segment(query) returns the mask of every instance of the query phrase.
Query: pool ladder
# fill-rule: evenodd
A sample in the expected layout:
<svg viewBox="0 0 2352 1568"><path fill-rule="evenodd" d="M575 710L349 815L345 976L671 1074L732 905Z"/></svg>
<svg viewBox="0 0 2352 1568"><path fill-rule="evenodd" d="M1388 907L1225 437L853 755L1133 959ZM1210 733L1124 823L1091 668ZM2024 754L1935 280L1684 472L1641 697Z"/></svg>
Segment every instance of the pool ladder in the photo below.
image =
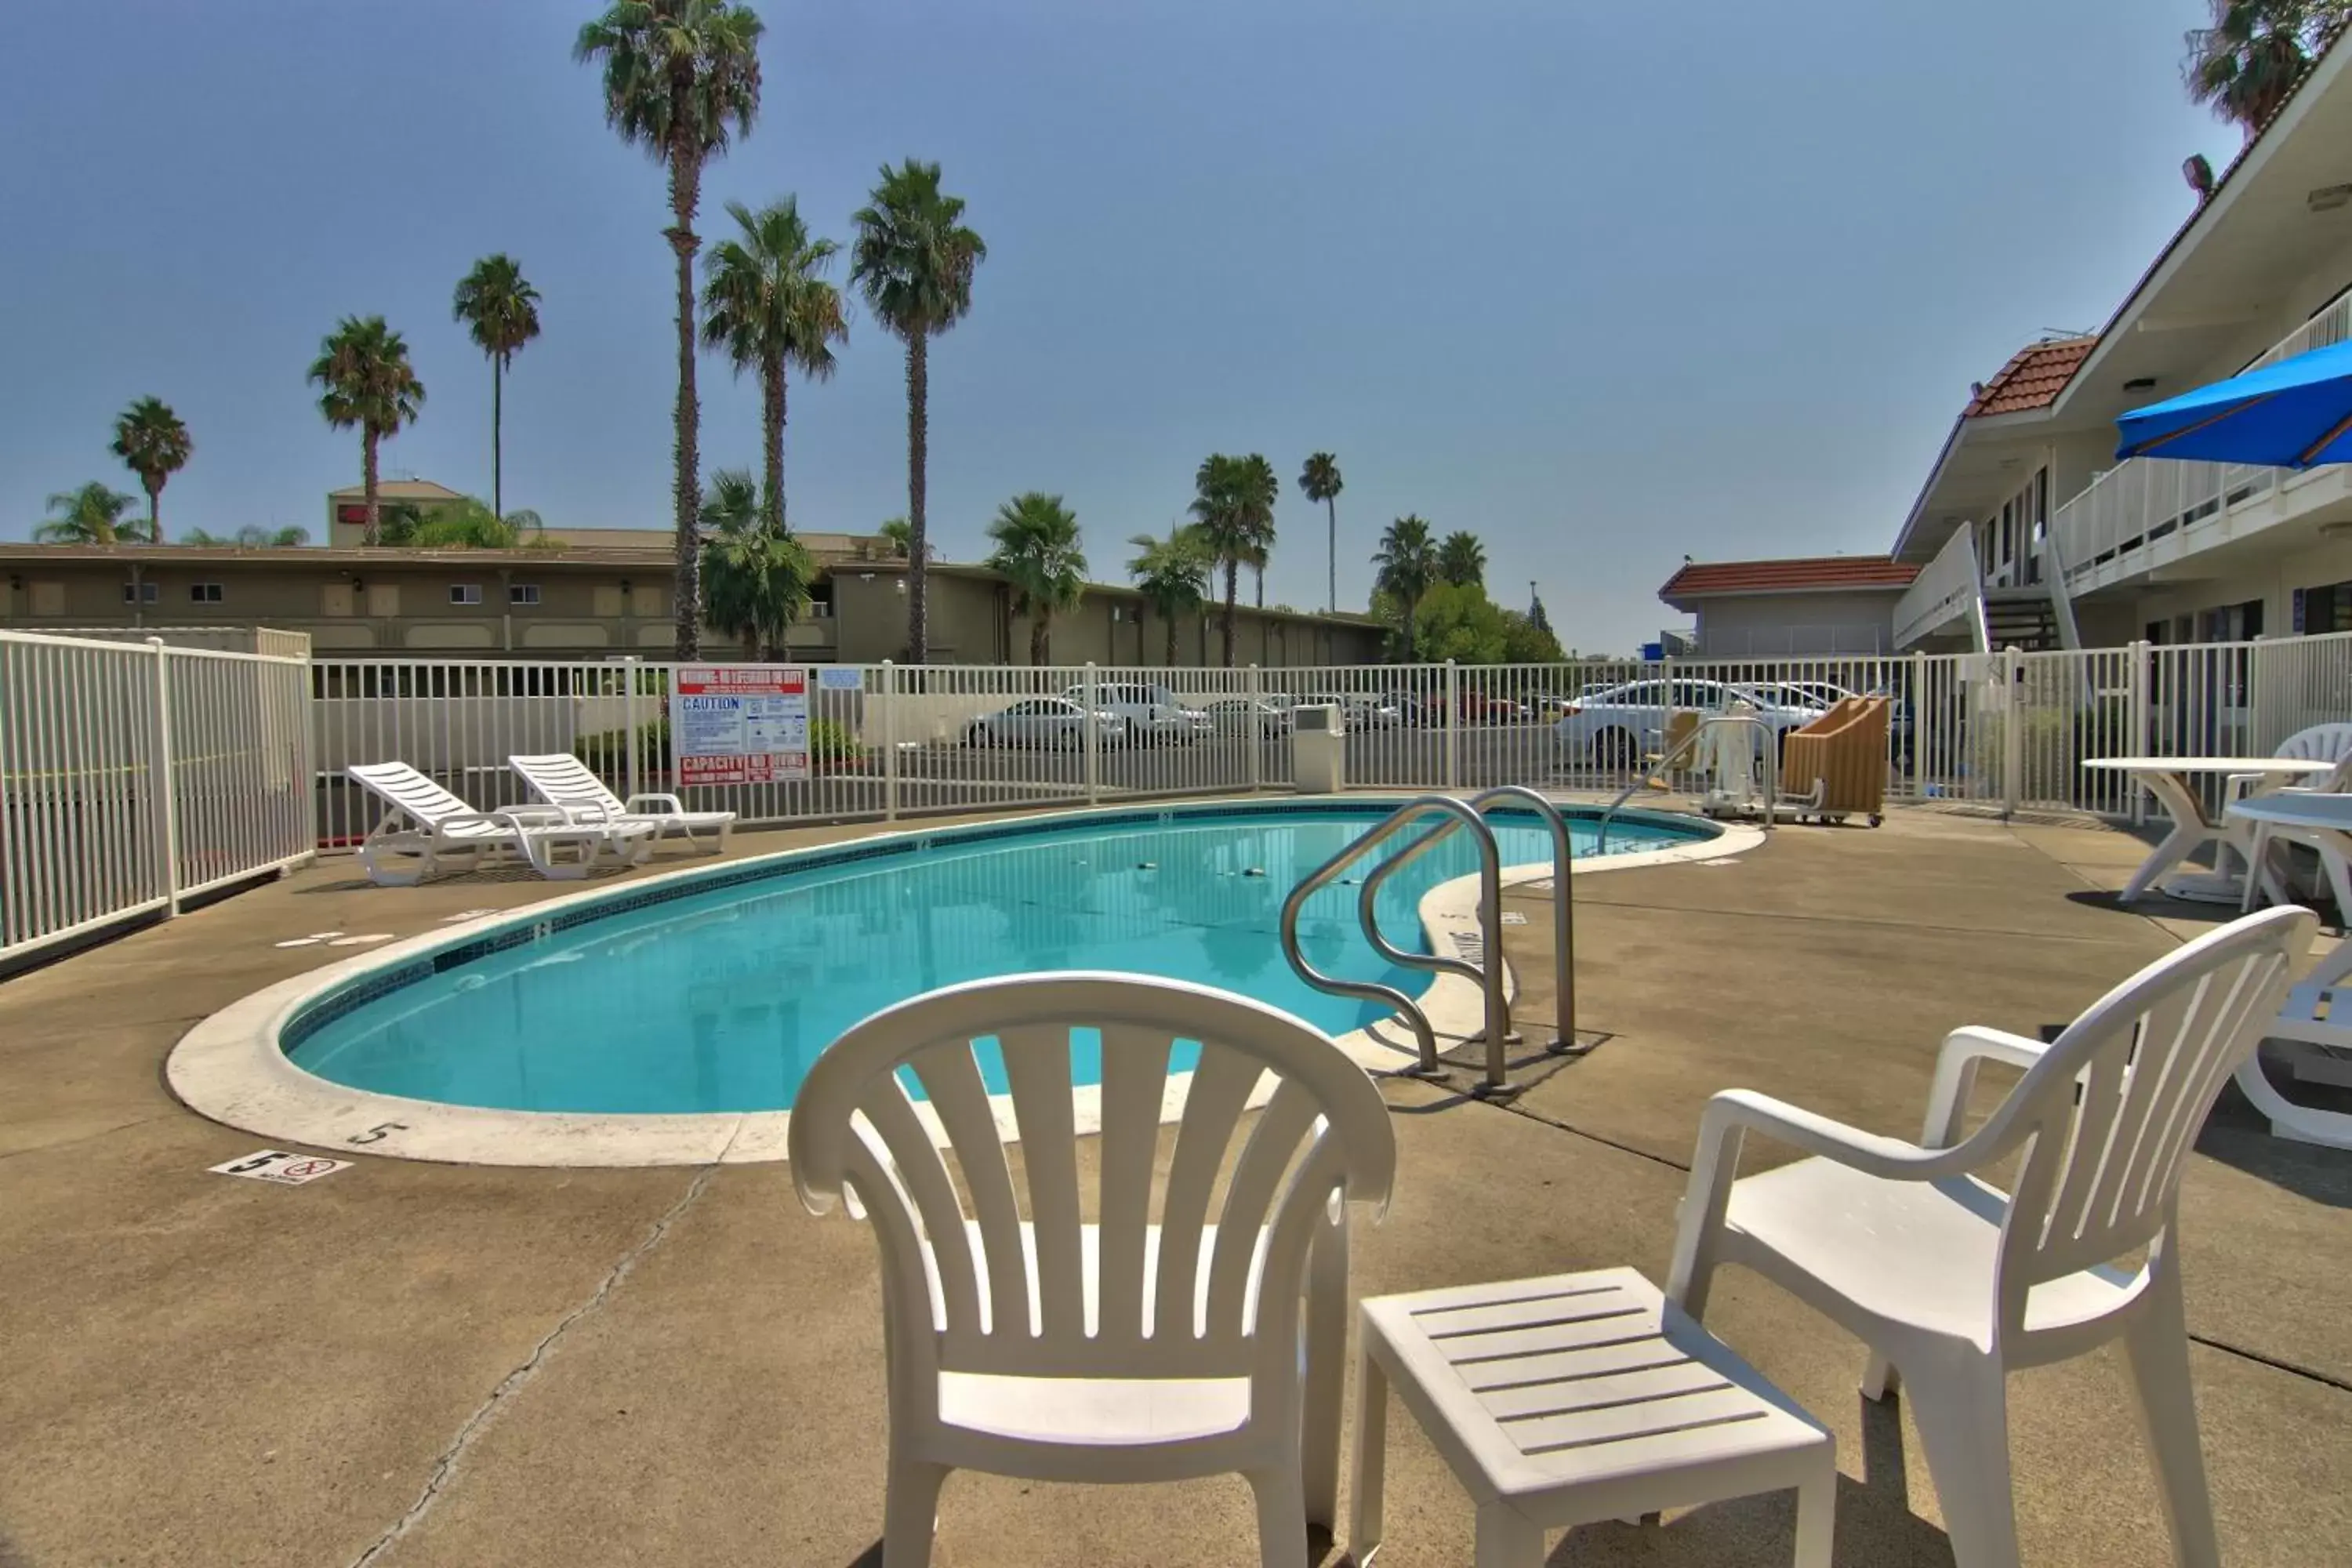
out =
<svg viewBox="0 0 2352 1568"><path fill-rule="evenodd" d="M1675 763L1696 752L1714 730L1727 726L1754 727L1763 741L1759 750L1763 777L1763 828L1771 831L1779 799L1780 734L1755 714L1707 714L1677 743L1654 761L1654 773L1647 766L1603 808L1599 820L1596 851L1605 853L1610 829L1619 812L1632 795L1645 787L1662 784L1671 777Z"/></svg>
<svg viewBox="0 0 2352 1568"><path fill-rule="evenodd" d="M1412 1029L1419 1050L1413 1072L1429 1077L1442 1070L1434 1031L1418 1001L1390 985L1328 975L1308 963L1299 946L1298 921L1307 900L1381 844L1433 816L1444 818L1364 877L1358 899L1359 923L1375 952L1391 964L1465 977L1479 984L1483 994L1486 1056L1486 1088L1490 1093L1508 1089L1507 1045L1514 1039L1501 953L1500 850L1488 818L1488 806L1506 800L1538 816L1549 829L1553 842L1554 957L1558 1025L1549 1050L1563 1052L1577 1048L1573 949L1572 844L1567 822L1554 804L1537 791L1518 784L1483 790L1466 799L1438 794L1424 795L1408 803L1304 877L1286 898L1282 913L1281 940L1286 959L1304 982L1326 993L1386 1004ZM1471 833L1479 856L1478 938L1476 957L1406 952L1389 942L1380 931L1375 914L1378 893L1387 878L1456 832Z"/></svg>

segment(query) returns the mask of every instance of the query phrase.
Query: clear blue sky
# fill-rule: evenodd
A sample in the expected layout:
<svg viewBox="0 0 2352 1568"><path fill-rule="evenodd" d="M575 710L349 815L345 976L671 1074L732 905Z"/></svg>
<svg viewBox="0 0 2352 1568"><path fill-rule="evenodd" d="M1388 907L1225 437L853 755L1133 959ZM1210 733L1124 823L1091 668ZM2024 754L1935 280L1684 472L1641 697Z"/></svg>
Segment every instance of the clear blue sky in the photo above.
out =
<svg viewBox="0 0 2352 1568"><path fill-rule="evenodd" d="M2176 61L2200 0L1980 0L1968 6L1698 0L1662 25L1649 6L1475 0L1442 7L1389 0L814 0L766 5L765 107L754 134L709 174L703 232L722 229L721 202L793 194L820 229L842 238L880 163L937 158L990 247L972 316L933 351L929 511L943 553L972 560L994 507L1029 488L1062 492L1079 516L1096 576L1121 580L1129 534L1169 525L1209 451L1265 451L1286 479L1268 600L1320 605L1324 519L1286 483L1315 448L1340 458L1341 603L1361 607L1378 528L1407 510L1484 536L1496 597L1517 605L1535 578L1567 643L1623 650L1671 618L1654 591L1681 559L1885 550L1968 389L2041 329L2097 326L2190 205L2178 166L2193 151L2226 163L2238 136L2184 101ZM358 479L358 443L320 420L302 372L340 315L380 311L406 334L429 397L422 423L386 447L385 468L488 494L489 371L448 315L453 283L480 254L511 252L543 293L544 335L518 359L507 396L507 500L567 527L667 525L674 340L660 174L603 127L594 77L568 58L588 0L402 0L401 5L123 0L16 8L0 68L0 537L24 537L50 493L96 478L136 489L105 449L112 416L133 395L161 395L190 423L198 453L165 493L168 528L299 522L320 531L323 491ZM902 359L896 343L861 318L834 383L794 392L787 489L798 527L864 531L905 509ZM705 467L757 459L757 394L705 357Z"/></svg>

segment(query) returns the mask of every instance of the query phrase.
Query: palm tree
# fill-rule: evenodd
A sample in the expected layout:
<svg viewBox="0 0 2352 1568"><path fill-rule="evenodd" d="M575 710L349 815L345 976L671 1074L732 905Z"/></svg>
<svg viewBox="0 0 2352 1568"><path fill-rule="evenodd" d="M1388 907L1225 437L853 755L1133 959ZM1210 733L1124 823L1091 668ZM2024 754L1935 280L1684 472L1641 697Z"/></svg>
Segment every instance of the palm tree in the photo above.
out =
<svg viewBox="0 0 2352 1568"><path fill-rule="evenodd" d="M708 615L712 626L741 638L747 655L755 659L781 659L790 626L807 611L817 567L805 548L785 530L770 526L754 479L747 468L718 471L703 499L698 517L709 531L703 548L709 557L705 574L709 597Z"/></svg>
<svg viewBox="0 0 2352 1568"><path fill-rule="evenodd" d="M2220 117L2240 126L2250 140L2287 100L2305 73L2352 16L2352 0L2210 0L2211 26L2189 31L2182 73L2192 100L2211 107Z"/></svg>
<svg viewBox="0 0 2352 1568"><path fill-rule="evenodd" d="M1238 473L1245 527L1249 536L1246 561L1253 567L1255 607L1264 609L1264 573L1276 540L1275 508L1280 494L1280 482L1270 462L1263 455L1253 454L1242 460Z"/></svg>
<svg viewBox="0 0 2352 1568"><path fill-rule="evenodd" d="M1398 605L1406 661L1412 661L1414 651L1414 617L1422 597L1441 574L1438 552L1432 542L1430 524L1417 515L1409 514L1393 521L1383 532L1372 561L1376 568L1376 588Z"/></svg>
<svg viewBox="0 0 2352 1568"><path fill-rule="evenodd" d="M190 531L184 537L184 542L201 546L254 548L289 548L308 545L310 537L308 529L292 525L273 529L258 525L248 524L239 528L233 536L215 535L201 529Z"/></svg>
<svg viewBox="0 0 2352 1568"><path fill-rule="evenodd" d="M878 535L889 544L891 555L898 559L909 559L911 552L911 526L904 517L897 517L885 521L878 529Z"/></svg>
<svg viewBox="0 0 2352 1568"><path fill-rule="evenodd" d="M615 0L601 17L582 26L573 53L582 63L601 62L605 117L625 142L642 147L667 171L672 223L665 232L675 255L678 382L674 419L675 602L677 658L695 658L699 640L698 409L695 383L696 317L693 259L700 242L694 230L703 164L726 151L731 135L748 135L758 109L761 79L757 47L763 26L750 7L725 0Z"/></svg>
<svg viewBox="0 0 2352 1568"><path fill-rule="evenodd" d="M1214 563L1213 553L1198 528L1180 525L1164 541L1147 534L1136 534L1129 540L1139 552L1128 563L1128 570L1146 601L1161 618L1166 629L1166 663L1172 667L1177 661L1177 620L1181 615L1199 612L1208 595Z"/></svg>
<svg viewBox="0 0 2352 1568"><path fill-rule="evenodd" d="M1336 612L1336 497L1343 489L1343 479L1334 456L1327 452L1317 452L1307 460L1297 479L1298 487L1310 501L1318 501L1326 505L1328 531L1327 565L1328 579L1327 611Z"/></svg>
<svg viewBox="0 0 2352 1568"><path fill-rule="evenodd" d="M1189 508L1200 538L1223 575L1223 659L1226 668L1234 667L1235 656L1235 626L1238 567L1248 559L1255 535L1250 521L1244 459L1213 453L1196 468L1196 496Z"/></svg>
<svg viewBox="0 0 2352 1568"><path fill-rule="evenodd" d="M820 276L839 247L831 240L811 237L791 196L755 213L742 203L730 203L726 209L739 226L740 236L717 244L706 262L703 340L708 346L726 349L737 371L756 370L761 386L764 478L763 517L772 531L785 528L782 445L787 416L787 370L795 365L814 380L829 379L836 367L832 345L846 339L846 321L840 293Z"/></svg>
<svg viewBox="0 0 2352 1568"><path fill-rule="evenodd" d="M1010 581L1016 612L1032 617L1030 655L1033 667L1047 663L1053 615L1076 607L1083 591L1087 565L1081 549L1077 522L1061 497L1032 491L1003 503L986 532L996 547L984 564Z"/></svg>
<svg viewBox="0 0 2352 1568"><path fill-rule="evenodd" d="M502 517L502 379L514 353L540 334L539 293L523 277L517 262L501 252L479 259L455 289L452 318L467 324L472 340L482 349L493 367L493 478L492 513Z"/></svg>
<svg viewBox="0 0 2352 1568"><path fill-rule="evenodd" d="M363 542L375 545L379 533L378 452L380 443L416 419L425 394L410 363L404 340L379 316L344 318L334 333L323 341L321 353L310 369L308 380L321 386L320 411L333 428L362 430L365 515Z"/></svg>
<svg viewBox="0 0 2352 1568"><path fill-rule="evenodd" d="M102 482L91 481L72 491L53 494L46 499L52 516L34 529L32 538L38 542L110 545L120 542L152 542L138 520L126 516L138 499L127 493L114 491Z"/></svg>
<svg viewBox="0 0 2352 1568"><path fill-rule="evenodd" d="M979 235L961 223L965 203L940 189L940 165L909 159L895 170L886 165L866 205L854 216L859 231L854 246L851 281L859 285L877 321L906 344L908 465L908 658L917 665L927 661L927 494L928 339L945 332L971 310L972 278L987 251Z"/></svg>
<svg viewBox="0 0 2352 1568"><path fill-rule="evenodd" d="M160 524L160 496L169 477L185 466L193 453L193 444L185 426L170 407L153 396L136 399L118 418L110 449L140 478L149 501L148 541L158 544L164 542Z"/></svg>
<svg viewBox="0 0 2352 1568"><path fill-rule="evenodd" d="M429 514L419 514L400 542L419 548L510 550L538 545L543 539L544 521L536 511L521 509L502 517L477 498L467 497L457 502L435 507Z"/></svg>
<svg viewBox="0 0 2352 1568"><path fill-rule="evenodd" d="M1486 562L1483 544L1476 535L1466 531L1455 531L1445 537L1438 547L1438 576L1456 587L1484 587L1484 576Z"/></svg>

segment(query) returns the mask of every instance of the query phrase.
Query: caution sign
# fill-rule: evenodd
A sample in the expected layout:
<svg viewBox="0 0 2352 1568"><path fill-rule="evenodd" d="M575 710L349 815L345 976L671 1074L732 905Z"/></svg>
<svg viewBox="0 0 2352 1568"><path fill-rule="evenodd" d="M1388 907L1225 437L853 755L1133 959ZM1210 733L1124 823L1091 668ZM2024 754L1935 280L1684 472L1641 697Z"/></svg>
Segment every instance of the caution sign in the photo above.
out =
<svg viewBox="0 0 2352 1568"><path fill-rule="evenodd" d="M677 670L670 696L670 730L680 784L752 784L810 778L808 671L804 667L746 666L683 666Z"/></svg>
<svg viewBox="0 0 2352 1568"><path fill-rule="evenodd" d="M208 1168L211 1173L241 1177L281 1184L299 1185L347 1168L353 1163L289 1152L265 1150L245 1157Z"/></svg>

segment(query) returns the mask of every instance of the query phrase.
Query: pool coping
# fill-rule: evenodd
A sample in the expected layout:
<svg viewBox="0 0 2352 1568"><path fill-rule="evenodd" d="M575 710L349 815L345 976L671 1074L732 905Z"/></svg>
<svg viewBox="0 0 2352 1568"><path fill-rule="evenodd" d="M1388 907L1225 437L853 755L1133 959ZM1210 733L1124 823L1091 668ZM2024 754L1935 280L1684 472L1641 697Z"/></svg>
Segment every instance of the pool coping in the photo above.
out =
<svg viewBox="0 0 2352 1568"><path fill-rule="evenodd" d="M637 1167L777 1162L785 1159L790 1110L619 1114L504 1110L419 1100L352 1088L305 1071L279 1045L287 1027L312 1004L363 974L393 972L478 941L520 931L527 941L547 932L560 913L616 898L614 885L578 889L429 931L295 976L252 994L199 1021L173 1047L164 1068L169 1089L190 1109L214 1121L278 1141L335 1151L436 1163L538 1167ZM1403 803L1410 795L1351 795L1297 798L1248 796L1185 803L1084 808L955 826L890 827L855 838L677 870L621 884L635 892L698 882L719 886L761 879L746 869L841 858L845 851L924 839L966 841L1104 819L1204 816L1243 808L1297 812L1310 799L1339 809ZM1711 837L1655 849L1596 858L1573 867L1574 876L1738 855L1764 841L1759 828L1654 811L1632 811L1623 819L1713 827ZM1478 876L1474 872L1439 884L1423 895L1416 910L1433 951L1463 954L1477 942ZM1465 977L1441 973L1417 998L1436 1034L1459 1039L1476 1032L1482 1022L1481 988ZM1392 1073L1417 1062L1409 1030L1391 1018L1338 1037L1341 1047L1370 1073ZM1081 1087L1075 1107L1081 1133L1099 1129L1098 1091ZM1549 860L1504 868L1507 888L1551 878ZM1171 1074L1165 1115L1179 1113L1191 1074ZM1000 1127L1013 1138L1009 1102L998 1096Z"/></svg>

